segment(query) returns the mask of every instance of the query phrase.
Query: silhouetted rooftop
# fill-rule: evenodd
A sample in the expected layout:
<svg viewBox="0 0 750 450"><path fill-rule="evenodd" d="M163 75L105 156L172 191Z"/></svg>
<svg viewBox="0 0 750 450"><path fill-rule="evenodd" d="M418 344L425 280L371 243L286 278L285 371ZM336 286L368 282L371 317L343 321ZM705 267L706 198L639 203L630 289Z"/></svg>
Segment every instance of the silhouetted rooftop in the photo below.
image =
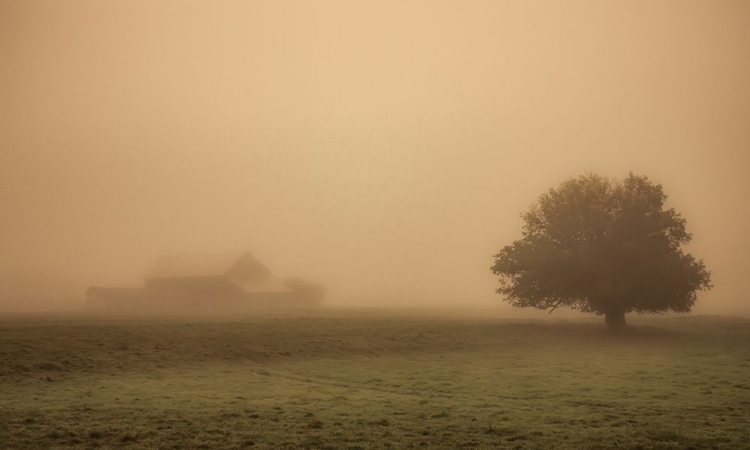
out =
<svg viewBox="0 0 750 450"><path fill-rule="evenodd" d="M232 253L183 254L164 256L158 259L152 269L146 274L146 278L176 278L199 277L212 277L226 276L231 279L246 280L263 280L271 277L271 272L249 252L239 253Z"/></svg>

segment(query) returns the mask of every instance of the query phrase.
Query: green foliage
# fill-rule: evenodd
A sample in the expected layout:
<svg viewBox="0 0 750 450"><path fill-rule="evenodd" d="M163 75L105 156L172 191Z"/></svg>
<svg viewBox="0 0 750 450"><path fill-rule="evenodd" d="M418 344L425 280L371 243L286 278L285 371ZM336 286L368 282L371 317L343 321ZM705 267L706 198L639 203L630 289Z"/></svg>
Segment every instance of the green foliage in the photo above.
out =
<svg viewBox="0 0 750 450"><path fill-rule="evenodd" d="M710 275L703 263L680 249L693 238L686 230L686 221L673 209L664 208L666 197L660 185L632 173L622 181L615 181L596 175L586 175L563 182L558 188L549 190L522 216L525 222L523 237L499 252L491 269L500 279L501 286L497 289L513 306L555 310L563 305L581 311L624 317L625 312L688 312L696 301L696 291L711 288Z"/></svg>

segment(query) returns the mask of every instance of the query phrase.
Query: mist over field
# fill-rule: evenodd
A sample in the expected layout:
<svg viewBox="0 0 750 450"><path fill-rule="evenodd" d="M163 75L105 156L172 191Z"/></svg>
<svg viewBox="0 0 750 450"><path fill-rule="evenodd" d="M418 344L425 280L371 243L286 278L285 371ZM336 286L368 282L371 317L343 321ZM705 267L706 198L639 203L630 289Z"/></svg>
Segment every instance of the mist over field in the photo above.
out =
<svg viewBox="0 0 750 450"><path fill-rule="evenodd" d="M750 6L746 1L588 2L265 2L106 2L2 1L0 11L0 310L81 308L88 286L138 286L159 255L188 252L250 251L278 276L300 276L326 285L325 306L497 307L498 313L511 311L495 292L498 282L489 270L493 254L521 235L521 213L547 189L586 171L620 179L631 171L659 182L695 237L688 249L713 272L714 290L700 294L695 314L750 315L750 237L746 230L750 212Z"/></svg>
<svg viewBox="0 0 750 450"><path fill-rule="evenodd" d="M749 447L750 435L750 3L746 0L582 1L292 0L0 0L0 449L389 449L732 450Z"/></svg>

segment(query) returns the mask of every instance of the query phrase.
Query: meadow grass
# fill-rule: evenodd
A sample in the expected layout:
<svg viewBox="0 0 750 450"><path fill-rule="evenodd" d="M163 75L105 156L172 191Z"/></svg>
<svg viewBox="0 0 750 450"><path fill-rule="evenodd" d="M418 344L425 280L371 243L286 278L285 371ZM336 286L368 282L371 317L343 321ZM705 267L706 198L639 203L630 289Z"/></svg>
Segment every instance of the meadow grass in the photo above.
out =
<svg viewBox="0 0 750 450"><path fill-rule="evenodd" d="M383 448L444 448L667 449L750 448L750 320L706 317L629 319L634 326L626 336L611 336L600 321L543 322L448 314L422 315L395 311L321 312L258 315L229 318L111 318L75 316L0 316L0 447L11 449L42 448L152 448L156 449L305 448L356 449Z"/></svg>

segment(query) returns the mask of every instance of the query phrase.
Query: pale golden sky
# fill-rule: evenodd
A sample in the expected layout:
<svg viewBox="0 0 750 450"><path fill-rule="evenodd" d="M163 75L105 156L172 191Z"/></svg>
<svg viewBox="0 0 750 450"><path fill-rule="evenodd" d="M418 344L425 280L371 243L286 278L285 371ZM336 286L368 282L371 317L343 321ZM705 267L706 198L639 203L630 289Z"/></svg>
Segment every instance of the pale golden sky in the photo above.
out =
<svg viewBox="0 0 750 450"><path fill-rule="evenodd" d="M750 311L750 201L750 2L744 1L445 1L241 1L3 1L0 9L0 268L7 276L30 271L63 275L80 284L137 284L157 255L173 252L248 249L277 273L320 280L330 288L329 302L343 304L389 303L483 305L501 302L490 269L493 253L520 236L520 215L544 190L586 170L620 178L632 171L662 183L696 238L690 248L714 273L715 290L702 296L696 312Z"/></svg>

